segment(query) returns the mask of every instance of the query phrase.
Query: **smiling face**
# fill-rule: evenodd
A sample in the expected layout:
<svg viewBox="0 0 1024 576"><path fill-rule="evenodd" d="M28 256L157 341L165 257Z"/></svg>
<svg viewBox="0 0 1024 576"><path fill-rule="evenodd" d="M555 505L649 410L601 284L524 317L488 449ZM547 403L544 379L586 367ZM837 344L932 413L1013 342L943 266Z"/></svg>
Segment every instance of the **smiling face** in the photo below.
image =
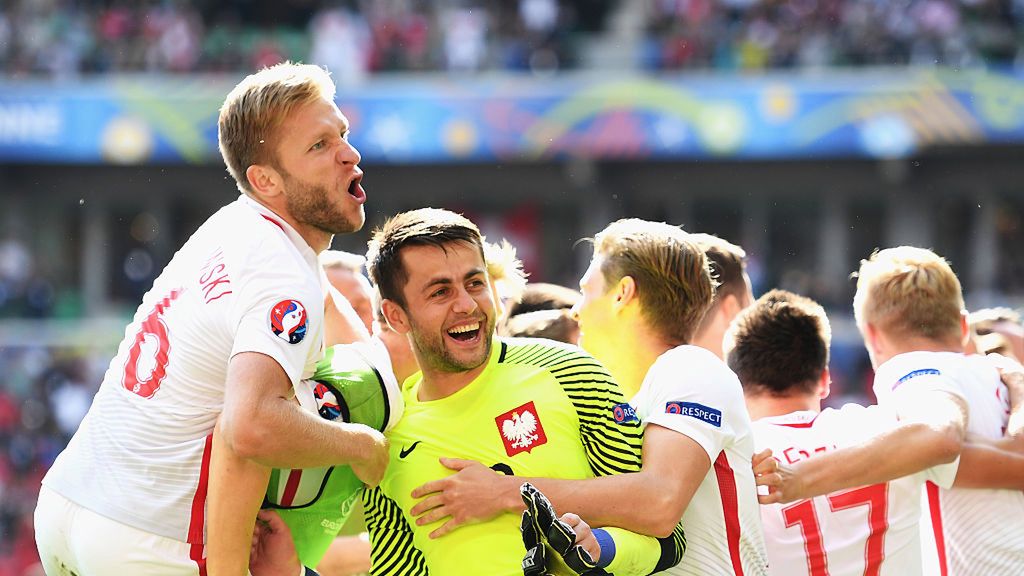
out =
<svg viewBox="0 0 1024 576"><path fill-rule="evenodd" d="M362 228L365 218L363 206L367 196L361 186L362 171L358 166L362 156L348 141L349 122L332 101L321 98L296 108L281 123L277 130L278 135L274 167L282 178L287 211L298 226L328 234L350 233Z"/></svg>
<svg viewBox="0 0 1024 576"><path fill-rule="evenodd" d="M402 308L407 319L416 355L422 369L449 373L466 372L482 366L490 355L496 313L494 300L483 257L478 246L464 242L452 242L442 246L409 246L402 248L400 256L407 280L402 290L405 304Z"/></svg>

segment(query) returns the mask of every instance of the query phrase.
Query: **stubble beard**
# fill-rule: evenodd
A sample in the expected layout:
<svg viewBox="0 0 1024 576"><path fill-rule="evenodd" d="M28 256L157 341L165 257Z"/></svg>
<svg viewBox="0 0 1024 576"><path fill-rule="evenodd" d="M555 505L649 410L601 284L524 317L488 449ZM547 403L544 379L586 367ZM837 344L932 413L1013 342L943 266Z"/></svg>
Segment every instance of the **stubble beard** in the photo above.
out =
<svg viewBox="0 0 1024 576"><path fill-rule="evenodd" d="M324 185L306 183L283 171L287 193L285 194L286 206L290 214L298 221L330 234L346 234L355 232L361 229L365 220L363 209L360 204L355 217L349 217L335 204L331 202L330 193Z"/></svg>
<svg viewBox="0 0 1024 576"><path fill-rule="evenodd" d="M433 335L429 332L421 329L415 321L411 321L412 325L412 339L420 360L436 371L451 373L466 372L474 369L485 363L490 356L493 339L493 321L488 317L482 324L481 329L487 332L481 335L484 339L484 349L480 357L467 360L461 360L455 357L445 343L444 336Z"/></svg>

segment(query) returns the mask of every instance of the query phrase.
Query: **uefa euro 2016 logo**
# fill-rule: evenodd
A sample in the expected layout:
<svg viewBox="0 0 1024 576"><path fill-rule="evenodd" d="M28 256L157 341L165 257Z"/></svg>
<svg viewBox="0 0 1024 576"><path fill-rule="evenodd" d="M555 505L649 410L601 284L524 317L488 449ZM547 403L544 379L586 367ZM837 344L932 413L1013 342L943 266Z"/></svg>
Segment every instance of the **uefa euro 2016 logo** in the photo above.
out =
<svg viewBox="0 0 1024 576"><path fill-rule="evenodd" d="M270 314L270 322L272 330L276 336L291 344L295 344L302 341L307 331L307 316L305 308L296 300L283 300L273 307Z"/></svg>

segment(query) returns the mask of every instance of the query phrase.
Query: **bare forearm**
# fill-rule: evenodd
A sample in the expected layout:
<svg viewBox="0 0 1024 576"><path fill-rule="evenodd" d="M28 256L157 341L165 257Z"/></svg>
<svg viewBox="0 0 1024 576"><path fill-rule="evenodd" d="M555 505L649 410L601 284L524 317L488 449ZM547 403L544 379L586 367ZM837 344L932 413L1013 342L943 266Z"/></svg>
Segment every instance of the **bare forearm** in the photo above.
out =
<svg viewBox="0 0 1024 576"><path fill-rule="evenodd" d="M786 499L804 499L844 489L890 481L955 459L961 447L953 434L938 430L927 424L908 423L858 445L838 450L796 463L793 468L801 479L799 492L789 494ZM884 459L878 456L885 453Z"/></svg>
<svg viewBox="0 0 1024 576"><path fill-rule="evenodd" d="M270 473L269 469L254 462L238 457L224 441L219 425L215 430L212 442L212 452L207 502L207 568L210 576L243 576L248 573L249 555L256 516L266 492Z"/></svg>
<svg viewBox="0 0 1024 576"><path fill-rule="evenodd" d="M968 436L962 451L954 486L960 488L1004 489L1024 490L1024 436L1007 436L996 440L972 434Z"/></svg>
<svg viewBox="0 0 1024 576"><path fill-rule="evenodd" d="M266 466L277 468L306 468L355 463L367 460L379 444L383 443L383 437L380 433L365 425L327 421L303 409L292 401L279 398L263 401L247 422L228 420L226 424L231 430L225 432L231 440L234 448L242 457L248 458ZM251 422L259 422L255 427Z"/></svg>
<svg viewBox="0 0 1024 576"><path fill-rule="evenodd" d="M502 500L505 511L520 512L525 508L518 487L524 482L530 482L548 497L557 510L575 513L595 527L613 526L650 536L663 537L669 535L681 515L665 515L664 521L657 512L665 508L658 505L664 498L664 490L658 489L658 483L652 482L642 473L621 474L580 480L508 477L502 491ZM643 502L644 506L638 506L636 502Z"/></svg>

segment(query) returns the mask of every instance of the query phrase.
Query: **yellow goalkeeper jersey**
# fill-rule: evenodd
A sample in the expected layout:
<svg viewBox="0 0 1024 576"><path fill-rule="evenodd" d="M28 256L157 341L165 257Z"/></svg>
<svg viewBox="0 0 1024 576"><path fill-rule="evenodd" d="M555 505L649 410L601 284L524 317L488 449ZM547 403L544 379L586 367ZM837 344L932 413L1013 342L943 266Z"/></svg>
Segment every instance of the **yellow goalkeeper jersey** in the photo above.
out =
<svg viewBox="0 0 1024 576"><path fill-rule="evenodd" d="M427 402L417 401L421 375L413 375L402 388L406 406L403 418L389 433L391 462L380 486L363 494L373 551L373 575L429 575L522 575L521 561L525 551L520 534L520 514L506 513L488 522L466 525L436 540L428 537L442 522L417 527L409 511L417 502L409 494L423 483L453 474L439 463L440 456L474 460L506 474L574 479L638 471L641 465L642 431L636 419L617 422L613 409L627 401L605 368L581 349L547 340L495 338L487 367L473 382L449 397ZM684 545L679 528L668 545L655 541L652 568L659 553L679 559Z"/></svg>

